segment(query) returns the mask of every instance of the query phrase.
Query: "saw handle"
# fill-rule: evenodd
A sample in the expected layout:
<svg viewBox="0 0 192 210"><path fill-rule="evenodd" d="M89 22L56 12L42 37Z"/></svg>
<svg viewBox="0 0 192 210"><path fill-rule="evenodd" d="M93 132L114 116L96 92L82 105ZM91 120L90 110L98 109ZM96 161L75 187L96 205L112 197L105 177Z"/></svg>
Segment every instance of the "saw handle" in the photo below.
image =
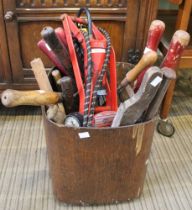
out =
<svg viewBox="0 0 192 210"><path fill-rule="evenodd" d="M41 90L29 91L20 91L9 89L7 89L2 93L1 98L2 104L7 107L13 107L21 105L28 105L37 106L44 105L57 104L61 97L61 94L59 93L48 91Z"/></svg>
<svg viewBox="0 0 192 210"><path fill-rule="evenodd" d="M121 82L120 86L123 87L127 86L130 83L134 81L142 70L149 66L151 66L156 62L157 58L158 57L156 52L154 51L150 51L148 52L142 56L142 57L139 62L135 65L135 67L129 71L126 75L126 76Z"/></svg>
<svg viewBox="0 0 192 210"><path fill-rule="evenodd" d="M92 37L92 21L90 13L91 12L87 9L89 8L83 7L81 8L80 9L77 14L77 17L80 17L83 11L84 12L85 12L87 18L88 30L89 37Z"/></svg>

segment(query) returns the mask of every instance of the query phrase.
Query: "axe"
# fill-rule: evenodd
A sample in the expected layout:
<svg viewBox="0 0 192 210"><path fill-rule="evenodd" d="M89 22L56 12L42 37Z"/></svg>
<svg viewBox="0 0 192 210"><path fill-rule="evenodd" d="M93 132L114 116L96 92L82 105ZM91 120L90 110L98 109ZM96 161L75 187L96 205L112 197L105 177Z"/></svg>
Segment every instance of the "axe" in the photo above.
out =
<svg viewBox="0 0 192 210"><path fill-rule="evenodd" d="M176 74L174 70L170 68L166 67L165 67L161 69L163 73L163 79L159 88L155 96L149 106L143 118L143 121L146 121L151 119L157 115L163 99L169 86L171 80L175 80L176 78Z"/></svg>
<svg viewBox="0 0 192 210"><path fill-rule="evenodd" d="M140 87L137 93L135 93L132 97L121 103L116 114L111 127L115 127L129 125L135 124L141 117L143 113L148 107L150 103L154 97L161 83L162 79L162 73L158 67L153 66L148 69L145 74Z"/></svg>

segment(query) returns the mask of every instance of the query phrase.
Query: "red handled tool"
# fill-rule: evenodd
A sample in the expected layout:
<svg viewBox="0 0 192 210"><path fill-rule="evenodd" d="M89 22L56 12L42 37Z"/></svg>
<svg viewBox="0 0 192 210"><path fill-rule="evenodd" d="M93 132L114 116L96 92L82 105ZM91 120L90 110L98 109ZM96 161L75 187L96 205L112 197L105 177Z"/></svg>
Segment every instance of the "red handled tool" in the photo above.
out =
<svg viewBox="0 0 192 210"><path fill-rule="evenodd" d="M40 40L37 45L38 45L38 46L42 51L52 62L55 66L63 72L66 73L65 70L65 69L61 63L60 61L55 54L51 49L47 43L43 40Z"/></svg>
<svg viewBox="0 0 192 210"><path fill-rule="evenodd" d="M88 33L91 50L91 58L93 65L92 72L91 87L89 104L92 104L93 98L93 94L98 78L102 71L105 62L107 43L105 35L97 28L94 24L77 17L73 18L69 17L69 16L65 14L60 17L63 21L63 24L67 42L70 56L72 63L76 82L79 94L80 105L79 112L83 114L85 110L84 111L85 105L85 92L81 76L77 58L73 41L74 37L80 43L83 50L84 56L84 71L85 77L87 80L88 74L88 55L86 43L85 38L80 28L77 27L77 25L81 25L85 27L88 25ZM105 73L102 75L101 84L105 86L107 91L106 104L105 106L97 107L96 108L92 105L94 112L100 111L111 110L117 111L117 105L116 82L116 68L115 57L114 52L112 48L110 48L109 58L109 62L105 65L105 69L108 67L110 71L110 82L106 79ZM81 9L79 15L80 13L86 9ZM87 85L87 81L85 80L85 85Z"/></svg>
<svg viewBox="0 0 192 210"><path fill-rule="evenodd" d="M163 21L159 20L153 20L151 24L149 29L148 34L146 46L143 53L144 54L152 50L155 51L157 51L159 43L165 29L165 23ZM136 93L140 86L144 75L146 71L149 67L147 67L141 72L137 78L137 80L134 90Z"/></svg>
<svg viewBox="0 0 192 210"><path fill-rule="evenodd" d="M160 66L163 67L167 67L171 68L175 70L175 69L177 66L180 58L184 49L188 46L190 38L190 34L185 31L181 30L177 30L174 34L172 38L170 43L169 48L165 57Z"/></svg>

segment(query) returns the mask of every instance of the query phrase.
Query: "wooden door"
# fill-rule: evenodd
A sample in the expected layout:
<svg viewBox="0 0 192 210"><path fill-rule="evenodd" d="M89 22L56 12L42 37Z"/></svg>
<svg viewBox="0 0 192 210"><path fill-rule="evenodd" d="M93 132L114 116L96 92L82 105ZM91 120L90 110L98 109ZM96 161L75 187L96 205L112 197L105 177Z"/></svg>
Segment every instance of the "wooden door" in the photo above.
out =
<svg viewBox="0 0 192 210"><path fill-rule="evenodd" d="M60 26L61 22L59 18L62 13L67 13L74 16L81 6L85 6L89 7L92 15L92 18L96 24L103 27L109 32L116 52L117 60L126 60L128 55L127 53L129 48L142 48L143 43L145 36L147 25L154 16L155 7L157 0L145 0L141 1L137 0L84 0L81 1L77 0L0 0L3 1L5 26L6 32L9 55L12 77L11 77L13 86L17 86L17 89L29 89L36 88L34 78L30 66L30 61L36 57L41 57L46 67L51 67L52 63L41 53L37 46L37 42L41 39L40 32L44 26L48 25L54 27Z"/></svg>

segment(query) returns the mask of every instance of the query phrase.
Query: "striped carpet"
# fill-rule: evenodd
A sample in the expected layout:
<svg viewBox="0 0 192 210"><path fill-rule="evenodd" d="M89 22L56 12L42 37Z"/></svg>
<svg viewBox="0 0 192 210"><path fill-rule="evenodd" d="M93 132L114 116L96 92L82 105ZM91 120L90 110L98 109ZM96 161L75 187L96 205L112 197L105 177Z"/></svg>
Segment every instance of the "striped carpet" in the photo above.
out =
<svg viewBox="0 0 192 210"><path fill-rule="evenodd" d="M143 209L152 210L159 209L163 210L192 209L192 116L192 97L175 97L170 119L173 123L176 129L175 135L171 138L167 138L155 132L145 183L142 195L140 198L126 203L113 205L86 207L68 206L55 200L52 192L51 181L48 175L48 165L45 140L40 109L31 107L27 108L20 107L15 109L6 109L0 106L0 199L0 210L78 210L139 210Z"/></svg>

